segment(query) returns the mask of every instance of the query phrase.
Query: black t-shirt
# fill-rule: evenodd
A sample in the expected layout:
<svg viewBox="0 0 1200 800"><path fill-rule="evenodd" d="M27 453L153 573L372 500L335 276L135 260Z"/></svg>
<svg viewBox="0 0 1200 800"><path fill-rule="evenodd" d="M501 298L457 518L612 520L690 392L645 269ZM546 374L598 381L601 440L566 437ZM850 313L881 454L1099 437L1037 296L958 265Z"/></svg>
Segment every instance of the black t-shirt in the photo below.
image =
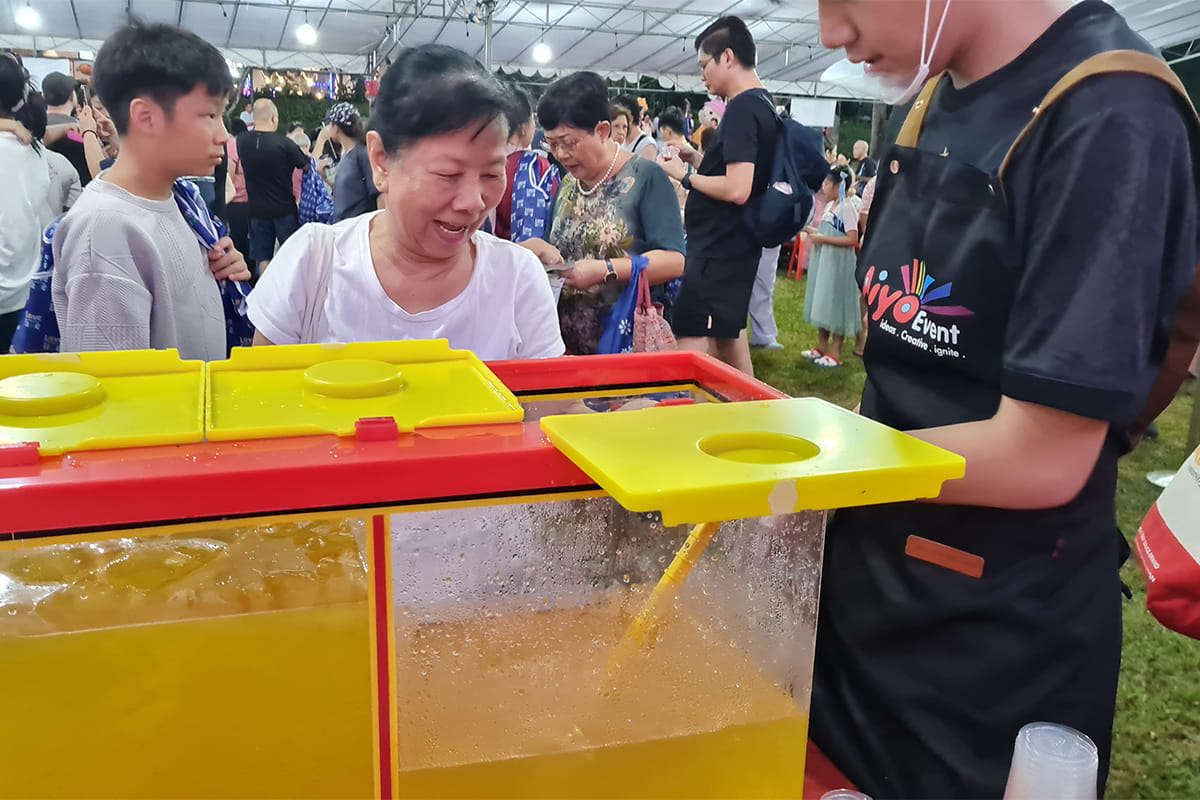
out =
<svg viewBox="0 0 1200 800"><path fill-rule="evenodd" d="M725 176L727 165L737 163L754 163L755 167L752 197L766 190L770 175L776 142L776 122L770 96L763 88L744 92L731 100L699 167L698 174L709 176ZM694 188L689 194L685 208L685 223L688 253L704 257L737 258L759 258L763 249L743 222L742 206L710 198Z"/></svg>
<svg viewBox="0 0 1200 800"><path fill-rule="evenodd" d="M871 178L877 176L877 162L870 157L866 157L858 162L852 162L852 168L856 174L858 183L864 184Z"/></svg>
<svg viewBox="0 0 1200 800"><path fill-rule="evenodd" d="M237 151L245 177L249 215L253 218L264 219L282 217L298 212L293 190L293 174L295 169L304 169L309 163L308 156L293 142L277 132L255 132L241 133L237 138Z"/></svg>
<svg viewBox="0 0 1200 800"><path fill-rule="evenodd" d="M1147 361L1162 346L1184 289L1189 286L1197 265L1197 199L1186 127L1167 85L1147 75L1117 74L1092 77L1059 100L1036 126L1006 170L1003 183L1020 270L1008 313L1002 368L1003 395L1120 425L1127 424L1142 406L1160 365ZM1150 50L1106 3L1091 1L1075 5L1026 51L1006 67L959 91L945 80L932 101L919 142L920 149L965 161L995 175L1015 138L1054 83L1071 68L1097 52L1117 48Z"/></svg>

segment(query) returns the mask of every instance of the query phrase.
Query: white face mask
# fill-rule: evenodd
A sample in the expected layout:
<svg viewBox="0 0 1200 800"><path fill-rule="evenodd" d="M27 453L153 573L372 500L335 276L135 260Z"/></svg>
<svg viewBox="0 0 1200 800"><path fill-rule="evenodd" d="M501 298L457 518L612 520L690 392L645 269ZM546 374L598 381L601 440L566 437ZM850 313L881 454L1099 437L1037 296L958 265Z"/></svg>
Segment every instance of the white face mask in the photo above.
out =
<svg viewBox="0 0 1200 800"><path fill-rule="evenodd" d="M904 105L917 94L929 78L932 59L940 39L952 0L947 0L944 10L932 43L926 52L932 0L926 0L920 63L915 73L910 77L866 75L864 65L852 63L844 59L830 66L821 77L822 81L839 85L852 91L880 97L888 105Z"/></svg>

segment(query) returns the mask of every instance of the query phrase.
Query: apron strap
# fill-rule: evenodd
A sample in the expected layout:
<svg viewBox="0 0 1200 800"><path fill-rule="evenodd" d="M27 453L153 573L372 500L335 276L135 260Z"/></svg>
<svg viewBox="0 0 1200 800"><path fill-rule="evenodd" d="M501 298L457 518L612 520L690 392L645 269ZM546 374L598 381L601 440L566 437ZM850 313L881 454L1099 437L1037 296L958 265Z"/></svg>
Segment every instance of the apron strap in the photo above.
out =
<svg viewBox="0 0 1200 800"><path fill-rule="evenodd" d="M1138 73L1153 77L1167 84L1176 92L1183 108L1185 121L1191 126L1193 152L1197 153L1200 146L1194 135L1200 132L1200 120L1180 79L1161 58L1142 52L1126 50L1114 50L1098 54L1082 62L1060 79L1047 94L1040 105L1033 109L1033 118L1020 133L1009 150L999 170L1001 179L1022 144L1050 107L1078 84L1092 76L1114 73ZM1197 177L1200 182L1200 164L1196 164Z"/></svg>
<svg viewBox="0 0 1200 800"><path fill-rule="evenodd" d="M913 104L907 115L896 140L896 145L909 148L915 148L922 130L924 121L932 101L933 96L945 76L944 72L939 74L927 82Z"/></svg>
<svg viewBox="0 0 1200 800"><path fill-rule="evenodd" d="M1162 59L1146 53L1126 50L1103 52L1086 60L1065 75L1050 91L1039 106L1033 110L1033 118L1018 136L1005 157L999 172L1001 178L1027 136L1045 115L1048 109L1076 85L1091 76L1113 73L1136 73L1154 77L1171 87L1188 128L1198 194L1200 198L1200 119L1181 81ZM1189 291L1177 310L1170 330L1167 356L1152 388L1146 405L1128 431L1136 444L1151 424L1173 401L1189 374L1188 368L1200 345L1200 266L1198 266Z"/></svg>

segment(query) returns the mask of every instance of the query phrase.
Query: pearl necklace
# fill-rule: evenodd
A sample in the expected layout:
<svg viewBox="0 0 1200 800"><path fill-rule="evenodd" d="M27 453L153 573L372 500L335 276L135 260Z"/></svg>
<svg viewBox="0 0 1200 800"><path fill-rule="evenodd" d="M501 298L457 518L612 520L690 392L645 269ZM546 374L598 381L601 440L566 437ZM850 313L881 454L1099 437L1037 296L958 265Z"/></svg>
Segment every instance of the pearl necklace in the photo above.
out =
<svg viewBox="0 0 1200 800"><path fill-rule="evenodd" d="M583 187L582 181L578 181L579 193L584 197L589 197L596 193L605 183L610 177L614 169L621 151L620 147L616 145L613 157L608 169L602 178L594 184L592 189L586 191Z"/></svg>

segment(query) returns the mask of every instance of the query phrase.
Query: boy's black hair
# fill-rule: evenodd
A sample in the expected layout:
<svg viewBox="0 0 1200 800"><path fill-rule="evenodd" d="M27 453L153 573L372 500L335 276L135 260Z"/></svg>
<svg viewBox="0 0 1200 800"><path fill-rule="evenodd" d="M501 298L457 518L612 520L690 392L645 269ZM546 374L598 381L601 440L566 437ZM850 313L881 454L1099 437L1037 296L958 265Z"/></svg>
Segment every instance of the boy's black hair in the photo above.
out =
<svg viewBox="0 0 1200 800"><path fill-rule="evenodd" d="M585 71L570 74L556 80L547 87L538 105L538 120L546 131L565 125L592 132L600 122L611 121L612 113L607 88L603 80L597 73Z"/></svg>
<svg viewBox="0 0 1200 800"><path fill-rule="evenodd" d="M230 135L235 136L248 131L248 127L244 121L238 117L236 117L230 121Z"/></svg>
<svg viewBox="0 0 1200 800"><path fill-rule="evenodd" d="M16 58L6 54L0 56L0 117L13 119L25 126L35 138L35 147L40 148L40 141L45 135L47 120L46 106L42 96L33 88L28 72Z"/></svg>
<svg viewBox="0 0 1200 800"><path fill-rule="evenodd" d="M59 72L51 72L42 79L42 93L48 106L60 106L70 102L78 84L75 78Z"/></svg>
<svg viewBox="0 0 1200 800"><path fill-rule="evenodd" d="M533 116L533 106L529 95L525 90L514 84L507 87L510 93L511 106L506 116L510 135L514 133L520 128L530 123Z"/></svg>
<svg viewBox="0 0 1200 800"><path fill-rule="evenodd" d="M401 50L382 78L371 118L371 129L377 132L388 155L392 156L421 139L474 127L477 134L493 122L502 121L506 129L512 102L510 94L489 71L471 56L445 45L427 44Z"/></svg>
<svg viewBox="0 0 1200 800"><path fill-rule="evenodd" d="M663 111L659 117L659 130L665 127L670 129L680 136L684 136L685 132L682 112L677 107L670 107Z"/></svg>
<svg viewBox="0 0 1200 800"><path fill-rule="evenodd" d="M217 49L194 33L172 25L134 20L117 30L105 40L94 62L93 87L107 109L118 132L123 135L128 131L130 101L141 96L147 97L162 107L169 117L173 112L178 98L191 92L198 86L203 86L212 97L228 96L232 89L232 79L227 64Z"/></svg>
<svg viewBox="0 0 1200 800"><path fill-rule="evenodd" d="M695 40L695 50L717 59L727 49L732 51L736 60L745 68L752 69L757 66L757 54L755 42L743 20L735 16L726 16L720 18L705 29Z"/></svg>

